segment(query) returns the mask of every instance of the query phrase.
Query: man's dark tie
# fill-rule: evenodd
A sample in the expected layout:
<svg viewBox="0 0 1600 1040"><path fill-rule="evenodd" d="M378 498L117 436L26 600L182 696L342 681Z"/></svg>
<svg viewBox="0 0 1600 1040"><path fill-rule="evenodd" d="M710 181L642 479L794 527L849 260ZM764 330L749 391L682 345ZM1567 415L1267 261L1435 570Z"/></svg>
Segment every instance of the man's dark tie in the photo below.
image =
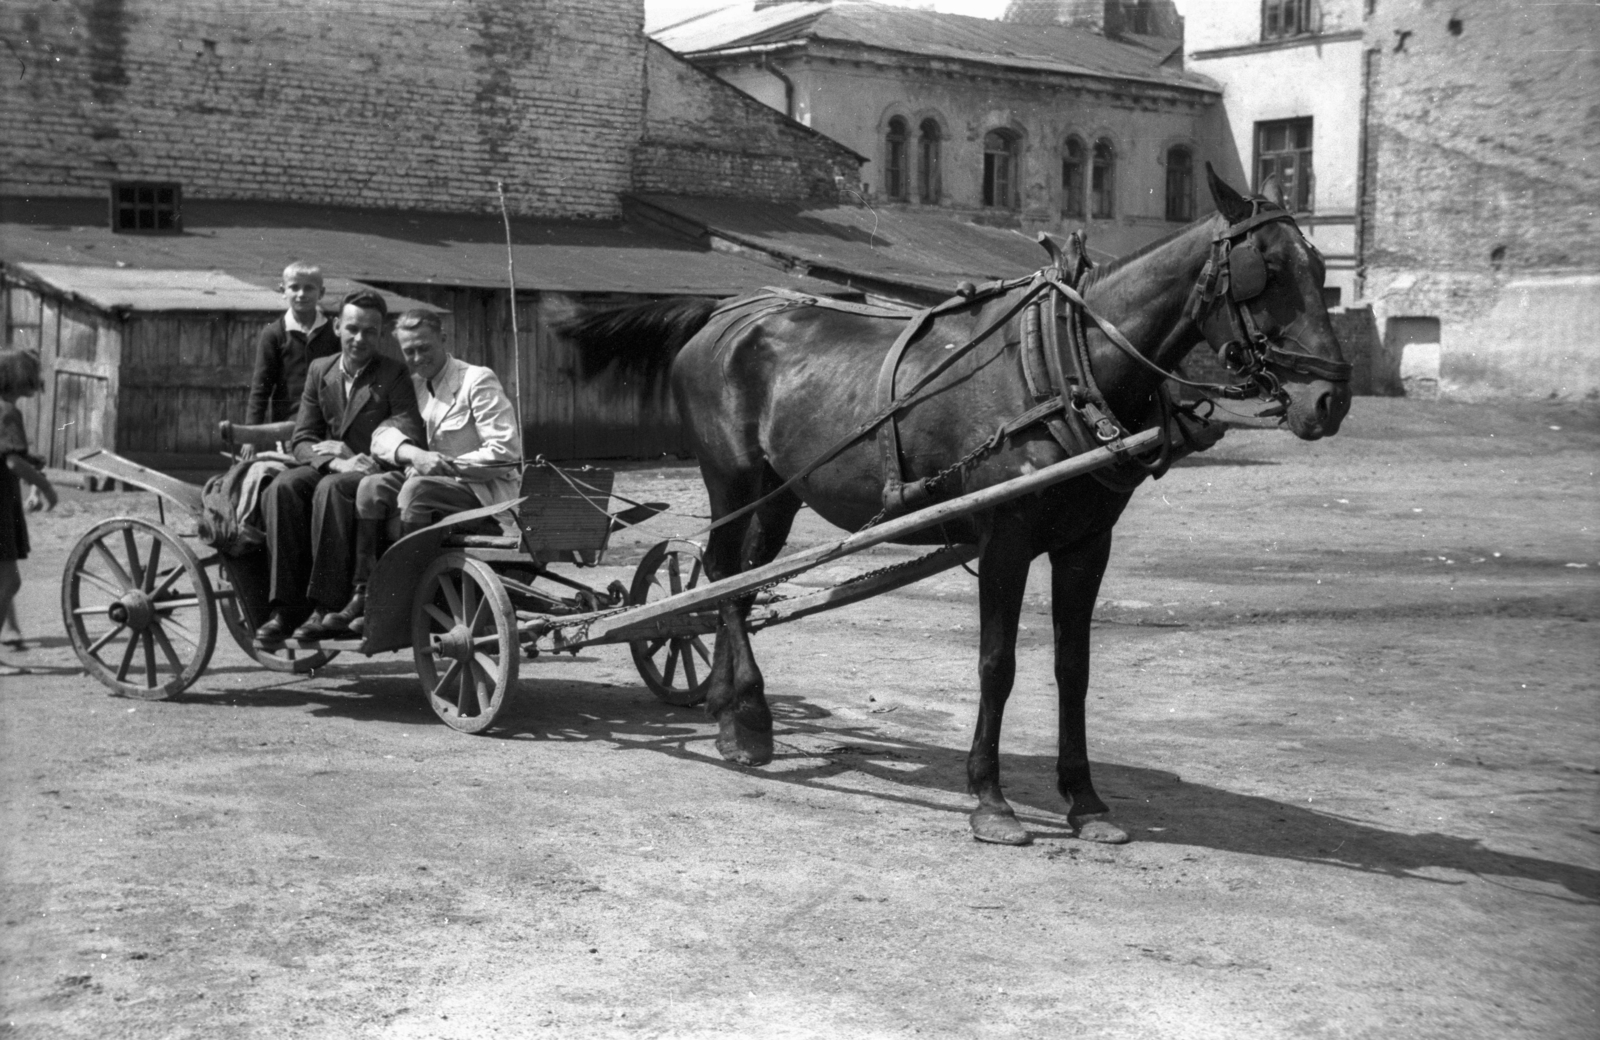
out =
<svg viewBox="0 0 1600 1040"><path fill-rule="evenodd" d="M425 383L427 391L430 397L434 397L434 388L431 379L427 379Z"/></svg>

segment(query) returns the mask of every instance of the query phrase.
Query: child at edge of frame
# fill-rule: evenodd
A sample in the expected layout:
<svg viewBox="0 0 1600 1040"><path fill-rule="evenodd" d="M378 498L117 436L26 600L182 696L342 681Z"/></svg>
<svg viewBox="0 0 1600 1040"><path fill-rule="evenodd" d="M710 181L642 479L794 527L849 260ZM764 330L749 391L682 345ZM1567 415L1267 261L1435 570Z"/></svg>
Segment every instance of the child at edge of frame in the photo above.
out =
<svg viewBox="0 0 1600 1040"><path fill-rule="evenodd" d="M25 512L55 508L59 496L41 469L42 461L28 453L26 430L16 401L38 393L43 387L37 353L13 348L0 349L0 644L15 652L27 649L15 616L15 598L22 584L17 561L28 557L29 543ZM0 661L0 677L27 675L29 670ZM24 504L20 481L31 483L32 490Z"/></svg>

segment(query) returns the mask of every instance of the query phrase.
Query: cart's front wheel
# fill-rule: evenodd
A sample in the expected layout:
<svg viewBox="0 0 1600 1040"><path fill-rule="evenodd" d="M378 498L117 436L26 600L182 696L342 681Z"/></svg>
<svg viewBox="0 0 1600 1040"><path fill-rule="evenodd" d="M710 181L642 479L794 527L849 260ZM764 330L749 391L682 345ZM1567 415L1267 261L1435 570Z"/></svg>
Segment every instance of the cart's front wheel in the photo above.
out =
<svg viewBox="0 0 1600 1040"><path fill-rule="evenodd" d="M519 658L515 610L503 583L487 564L457 551L438 556L422 573L413 602L412 623L413 650L419 679L433 711L448 725L465 733L479 733L494 723L517 679Z"/></svg>
<svg viewBox="0 0 1600 1040"><path fill-rule="evenodd" d="M62 615L71 645L88 672L116 693L151 700L173 697L191 685L207 667L215 647L216 627L213 592L204 569L194 552L166 527L133 518L115 518L96 525L79 540L69 554L62 580Z"/></svg>
<svg viewBox="0 0 1600 1040"><path fill-rule="evenodd" d="M285 645L268 648L258 647L255 640L255 625L247 618L238 594L228 577L227 564L219 561L216 573L212 580L215 590L218 610L227 629L237 644L248 656L268 670L296 674L307 674L324 666L338 654L336 650L301 650Z"/></svg>
<svg viewBox="0 0 1600 1040"><path fill-rule="evenodd" d="M647 638L630 641L630 650L638 672L649 689L662 701L677 706L693 706L704 702L709 688L712 655L705 638L693 635L680 638ZM695 588L705 578L700 545L689 541L673 540L656 544L646 554L636 570L630 590L629 605L640 605Z"/></svg>

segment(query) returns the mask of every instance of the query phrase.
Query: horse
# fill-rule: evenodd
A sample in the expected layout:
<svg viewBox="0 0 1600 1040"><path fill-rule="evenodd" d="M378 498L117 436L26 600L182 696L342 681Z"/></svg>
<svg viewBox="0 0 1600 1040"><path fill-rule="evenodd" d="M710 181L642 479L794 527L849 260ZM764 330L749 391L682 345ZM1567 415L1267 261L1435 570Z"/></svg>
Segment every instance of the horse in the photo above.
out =
<svg viewBox="0 0 1600 1040"><path fill-rule="evenodd" d="M1123 432L1169 421L1173 427L1163 459L1070 480L908 540L978 546L980 705L967 765L972 835L980 841L1019 846L1032 841L1002 792L998 739L1015 672L1015 645L1029 565L1039 554L1049 554L1059 723L1057 783L1075 837L1109 844L1129 841L1092 782L1086 731L1091 616L1112 546L1112 531L1139 480L1185 450L1209 447L1194 414L1179 424L1162 386L1176 364L1203 340L1250 380L1234 396L1262 396L1296 436L1309 441L1336 433L1349 405L1349 373L1323 303L1324 263L1282 205L1274 183L1247 199L1207 166L1215 212L1129 256L1094 269L1075 247L1037 277L990 286L908 319L890 321L869 306L843 307L774 292L724 303L681 297L591 315L565 327L589 372L617 364L643 370L669 363L672 393L709 494L713 523L703 561L709 578L722 579L776 558L802 503L836 526L852 531L910 505L908 488L930 495L971 492L1044 467ZM721 602L705 708L718 722L717 748L725 760L761 766L772 757L772 718L744 620L753 598ZM1074 377L1054 370L1058 412L1033 422L1016 421L1045 408L1026 359L1027 296L1045 284L1063 303L1034 311L1047 343L1073 342L1084 368ZM887 367L889 419L880 423L886 354L904 353ZM893 397L895 384L917 391Z"/></svg>

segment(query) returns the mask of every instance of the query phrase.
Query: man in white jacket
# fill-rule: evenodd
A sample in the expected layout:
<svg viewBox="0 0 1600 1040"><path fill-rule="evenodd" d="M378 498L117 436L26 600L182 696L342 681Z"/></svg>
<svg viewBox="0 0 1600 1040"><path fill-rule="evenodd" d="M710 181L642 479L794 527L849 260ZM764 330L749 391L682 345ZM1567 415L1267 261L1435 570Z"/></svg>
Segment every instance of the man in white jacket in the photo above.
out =
<svg viewBox="0 0 1600 1040"><path fill-rule="evenodd" d="M353 597L343 610L323 618L323 638L359 630L356 620L364 615L366 585L377 558L382 533L390 517L399 512L402 533L418 530L449 514L515 499L520 485L521 444L512 404L492 369L457 360L446 349L442 324L436 312L412 309L398 317L394 332L410 373L428 444L419 446L397 424L383 424L373 433L371 454L398 469L364 477L356 495L357 522Z"/></svg>

